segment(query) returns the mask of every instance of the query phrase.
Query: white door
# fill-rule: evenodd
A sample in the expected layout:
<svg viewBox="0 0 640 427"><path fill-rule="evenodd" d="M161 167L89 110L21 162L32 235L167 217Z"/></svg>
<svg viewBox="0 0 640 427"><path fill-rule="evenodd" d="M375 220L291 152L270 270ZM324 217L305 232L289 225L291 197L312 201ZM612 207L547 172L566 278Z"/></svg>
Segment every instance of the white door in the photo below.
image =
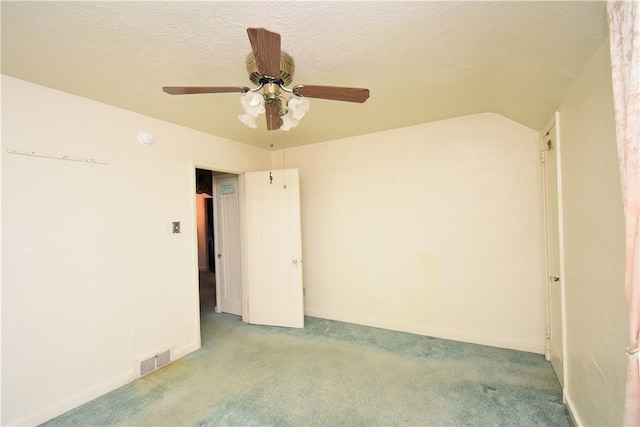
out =
<svg viewBox="0 0 640 427"><path fill-rule="evenodd" d="M240 177L244 195L242 208L243 212L243 282L247 306L245 319L248 323L304 328L302 267L300 215L298 173L296 169L245 173Z"/></svg>
<svg viewBox="0 0 640 427"><path fill-rule="evenodd" d="M220 177L214 177L214 194L216 206L214 211L216 283L217 312L224 312L237 315L242 315L242 292L240 246L239 197L238 190L239 181L237 176L231 175Z"/></svg>
<svg viewBox="0 0 640 427"><path fill-rule="evenodd" d="M564 388L563 365L563 310L560 239L559 226L559 217L560 213L559 206L558 152L557 147L556 125L554 125L543 139L544 158L545 208L547 251L547 278L548 316L547 337L549 341L548 346L548 357L560 383Z"/></svg>

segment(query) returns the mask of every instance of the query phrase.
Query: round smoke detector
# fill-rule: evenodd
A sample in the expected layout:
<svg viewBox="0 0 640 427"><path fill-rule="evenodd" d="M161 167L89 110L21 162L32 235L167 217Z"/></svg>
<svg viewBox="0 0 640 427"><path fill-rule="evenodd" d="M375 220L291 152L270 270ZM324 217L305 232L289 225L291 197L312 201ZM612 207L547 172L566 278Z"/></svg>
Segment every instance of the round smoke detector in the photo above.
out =
<svg viewBox="0 0 640 427"><path fill-rule="evenodd" d="M153 143L154 141L154 136L149 133L145 131L140 131L138 134L138 141L144 145L149 145Z"/></svg>

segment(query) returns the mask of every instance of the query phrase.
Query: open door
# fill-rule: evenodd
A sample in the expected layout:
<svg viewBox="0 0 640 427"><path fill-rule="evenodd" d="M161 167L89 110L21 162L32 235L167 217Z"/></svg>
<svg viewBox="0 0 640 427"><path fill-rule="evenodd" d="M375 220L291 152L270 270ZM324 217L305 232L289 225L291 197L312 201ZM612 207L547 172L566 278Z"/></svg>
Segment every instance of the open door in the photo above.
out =
<svg viewBox="0 0 640 427"><path fill-rule="evenodd" d="M214 188L213 192L216 206L214 218L215 236L215 254L217 290L217 312L223 312L242 316L242 294L240 261L241 263L238 182L238 175L221 175L214 177Z"/></svg>
<svg viewBox="0 0 640 427"><path fill-rule="evenodd" d="M249 323L267 325L304 328L303 286L299 188L298 173L296 169L274 171L252 172L241 175L240 182L243 193L241 208L243 246L242 263L243 300L245 305L242 318Z"/></svg>
<svg viewBox="0 0 640 427"><path fill-rule="evenodd" d="M548 341L547 346L547 358L550 362L562 387L564 388L564 321L563 298L562 249L562 243L560 231L561 221L561 207L559 165L559 153L557 143L557 116L556 123L550 129L543 139L544 166L543 172L545 203L545 214L547 269L548 324L546 333Z"/></svg>

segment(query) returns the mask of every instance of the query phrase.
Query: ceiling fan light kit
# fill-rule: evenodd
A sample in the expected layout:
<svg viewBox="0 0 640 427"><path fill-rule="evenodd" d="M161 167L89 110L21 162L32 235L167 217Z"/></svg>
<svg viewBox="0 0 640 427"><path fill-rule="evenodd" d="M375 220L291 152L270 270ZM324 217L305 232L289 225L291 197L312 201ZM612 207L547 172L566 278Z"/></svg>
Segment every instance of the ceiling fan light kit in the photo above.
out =
<svg viewBox="0 0 640 427"><path fill-rule="evenodd" d="M247 31L253 52L247 56L246 63L250 81L259 86L254 89L242 86L224 87L163 87L164 92L171 95L242 92L241 101L245 113L238 116L241 122L251 128L257 128L256 119L259 114L266 114L267 130L279 130L287 131L296 126L309 110L309 102L307 98L314 98L363 103L369 96L369 89L343 87L298 85L288 88L293 79L295 65L292 57L280 49L280 34L261 28L248 28ZM283 94L289 94L288 98Z"/></svg>
<svg viewBox="0 0 640 427"><path fill-rule="evenodd" d="M256 121L257 116L266 112L265 104L274 104L278 111L282 119L282 123L279 127L280 130L287 131L296 126L309 109L309 100L296 96L284 86L275 83L271 83L262 81L258 89L251 90L241 96L241 101L245 114L239 115L238 118L241 122L251 128L257 128ZM288 99L281 94L280 89L292 93L291 97ZM262 88L263 92L259 92ZM285 107L282 106L284 102Z"/></svg>

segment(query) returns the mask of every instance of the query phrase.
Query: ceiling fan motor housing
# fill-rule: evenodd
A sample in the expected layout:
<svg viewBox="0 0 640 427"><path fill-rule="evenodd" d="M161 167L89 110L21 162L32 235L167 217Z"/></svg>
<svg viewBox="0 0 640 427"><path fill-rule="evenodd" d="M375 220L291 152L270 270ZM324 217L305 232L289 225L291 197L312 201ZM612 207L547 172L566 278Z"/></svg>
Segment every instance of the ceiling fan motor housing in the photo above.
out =
<svg viewBox="0 0 640 427"><path fill-rule="evenodd" d="M285 86L289 86L292 82L295 68L293 58L285 52L281 52L280 67L280 78ZM246 64L250 81L256 85L260 85L260 81L264 76L258 71L258 67L253 52L252 52L247 55ZM272 78L276 76L268 76Z"/></svg>

